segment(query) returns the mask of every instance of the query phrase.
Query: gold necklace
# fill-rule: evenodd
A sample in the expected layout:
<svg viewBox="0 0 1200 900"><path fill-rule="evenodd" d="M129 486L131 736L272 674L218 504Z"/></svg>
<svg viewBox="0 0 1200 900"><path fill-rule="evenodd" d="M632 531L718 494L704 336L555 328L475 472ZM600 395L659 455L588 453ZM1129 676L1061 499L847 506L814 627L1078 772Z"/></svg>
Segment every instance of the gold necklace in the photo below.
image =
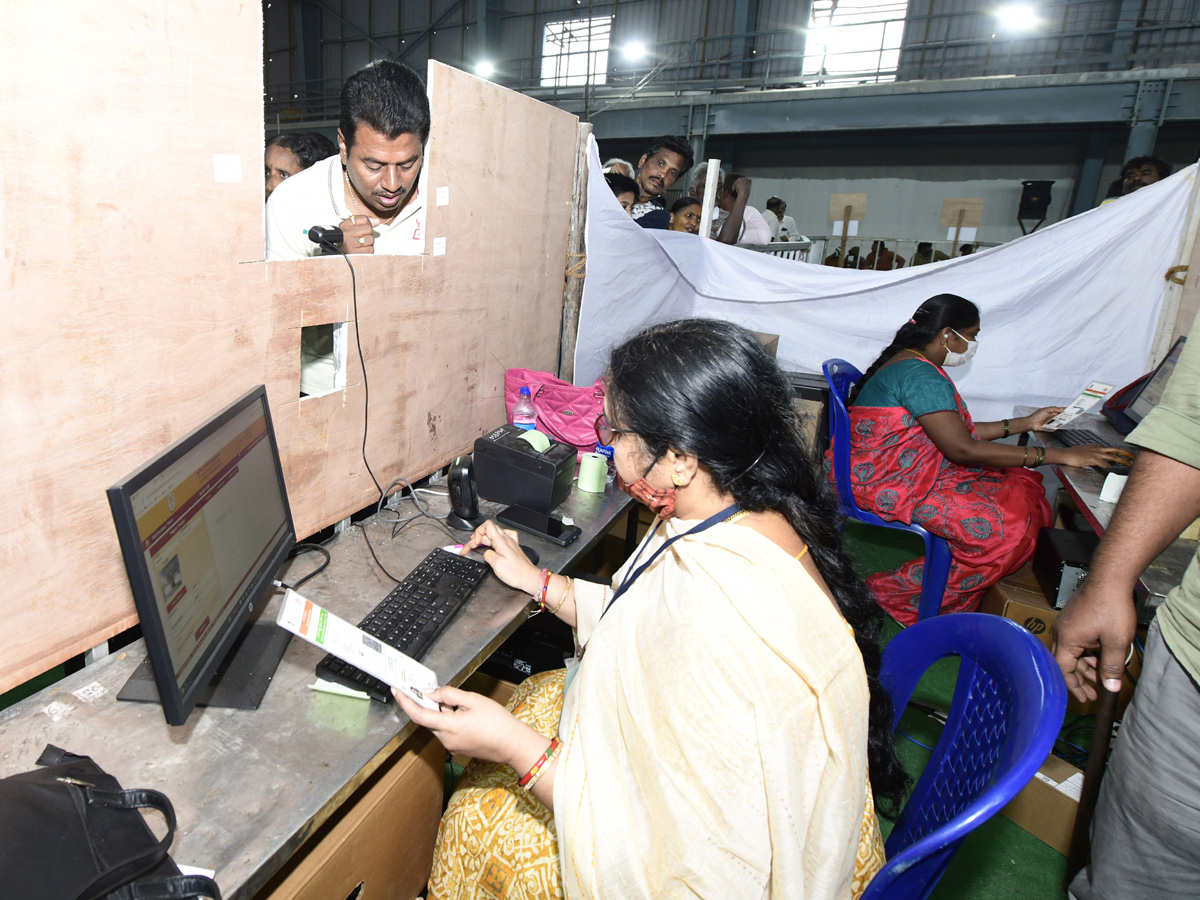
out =
<svg viewBox="0 0 1200 900"><path fill-rule="evenodd" d="M906 348L907 351L916 354L920 358L926 361L931 361L920 352L920 351L913 348Z"/></svg>
<svg viewBox="0 0 1200 900"><path fill-rule="evenodd" d="M739 510L738 512L730 516L726 521L730 523L734 522L743 517L750 515L750 511L746 510Z"/></svg>
<svg viewBox="0 0 1200 900"><path fill-rule="evenodd" d="M343 172L347 189L347 195L353 207L358 208L363 215L370 218L369 214L361 208L356 198L356 193L352 185L348 176L348 170L343 167ZM389 218L381 221L382 226L390 226L400 212L399 207L394 214Z"/></svg>

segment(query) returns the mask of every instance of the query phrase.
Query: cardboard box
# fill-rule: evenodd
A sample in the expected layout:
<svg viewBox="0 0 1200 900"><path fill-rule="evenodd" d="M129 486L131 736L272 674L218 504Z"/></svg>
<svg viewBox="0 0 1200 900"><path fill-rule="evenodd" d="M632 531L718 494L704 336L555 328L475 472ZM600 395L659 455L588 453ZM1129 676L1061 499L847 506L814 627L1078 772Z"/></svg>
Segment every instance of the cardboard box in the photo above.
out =
<svg viewBox="0 0 1200 900"><path fill-rule="evenodd" d="M1064 855L1068 855L1083 782L1083 771L1052 754L1047 759L1033 779L1002 811L1003 815L1045 843Z"/></svg>
<svg viewBox="0 0 1200 900"><path fill-rule="evenodd" d="M987 590L978 611L1002 616L1016 622L1038 637L1049 650L1052 645L1051 627L1059 612L1051 607L1041 590L1029 564ZM1129 660L1118 701L1118 717L1132 698L1135 685L1129 674L1135 679L1140 675L1140 661L1136 653ZM1098 700L1082 703L1068 694L1068 712L1093 715L1098 710Z"/></svg>
<svg viewBox="0 0 1200 900"><path fill-rule="evenodd" d="M768 351L772 358L776 358L778 347L779 335L775 334L756 332L752 332Z"/></svg>

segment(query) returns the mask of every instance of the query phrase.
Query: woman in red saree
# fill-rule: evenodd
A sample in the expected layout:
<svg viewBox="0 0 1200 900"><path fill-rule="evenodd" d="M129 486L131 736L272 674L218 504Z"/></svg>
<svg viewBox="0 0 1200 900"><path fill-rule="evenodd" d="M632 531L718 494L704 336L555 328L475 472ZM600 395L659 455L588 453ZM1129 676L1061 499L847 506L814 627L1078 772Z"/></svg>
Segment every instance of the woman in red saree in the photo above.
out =
<svg viewBox="0 0 1200 900"><path fill-rule="evenodd" d="M1128 463L1123 451L1091 445L1067 449L1022 447L994 442L996 438L1039 429L1062 408L1044 407L1026 417L976 424L944 368L966 363L974 354L980 329L980 314L973 302L945 293L926 300L855 386L849 411L851 436L850 467L853 494L858 504L887 520L918 524L948 541L952 559L941 612L976 610L984 590L1021 566L1032 554L1039 530L1052 520L1039 473L1032 470L1043 463L1079 466ZM904 625L916 622L925 560L920 556L895 570L871 575L866 583L881 606Z"/></svg>

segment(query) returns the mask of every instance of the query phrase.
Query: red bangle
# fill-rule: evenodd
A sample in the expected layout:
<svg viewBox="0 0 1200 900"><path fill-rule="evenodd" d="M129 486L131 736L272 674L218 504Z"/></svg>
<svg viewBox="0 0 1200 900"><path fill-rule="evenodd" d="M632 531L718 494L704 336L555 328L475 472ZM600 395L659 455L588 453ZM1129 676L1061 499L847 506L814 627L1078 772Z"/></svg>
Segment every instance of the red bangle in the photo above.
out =
<svg viewBox="0 0 1200 900"><path fill-rule="evenodd" d="M556 737L551 740L546 750L533 765L529 771L519 779L518 786L528 791L538 779L556 753L560 745L560 740Z"/></svg>
<svg viewBox="0 0 1200 900"><path fill-rule="evenodd" d="M540 608L544 610L550 579L552 574L549 569L543 569L541 575L541 582L539 587L535 592L532 599L537 602Z"/></svg>

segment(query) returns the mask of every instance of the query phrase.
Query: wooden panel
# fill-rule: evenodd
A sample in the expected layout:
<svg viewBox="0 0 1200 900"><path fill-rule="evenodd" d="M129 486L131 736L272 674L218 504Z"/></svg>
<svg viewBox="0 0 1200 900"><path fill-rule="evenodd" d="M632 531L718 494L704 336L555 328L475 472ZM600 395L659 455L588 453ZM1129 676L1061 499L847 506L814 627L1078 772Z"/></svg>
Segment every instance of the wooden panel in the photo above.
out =
<svg viewBox="0 0 1200 900"><path fill-rule="evenodd" d="M429 732L422 730L413 735L387 765L294 854L285 867L255 895L255 900L337 900L358 896L383 900L414 900L425 887L431 870L434 845L442 811L446 751Z"/></svg>
<svg viewBox="0 0 1200 900"><path fill-rule="evenodd" d="M1 306L10 347L0 363L0 570L1 692L128 627L136 620L104 490L257 382L268 386L298 532L305 536L371 503L378 496L361 460L365 382L353 347L345 392L298 400L300 324L353 318L349 271L342 259L263 263L261 7L230 0L148 6L135 0L113 0L62 14L53 4L6 4L0 14L0 72L9 88L0 110L0 227L3 231ZM366 456L381 483L432 472L502 418L502 370L515 365L552 369L556 361L575 142L575 117L443 66L431 67L434 125L426 162L428 183L450 186L451 204L430 211L429 232L448 238L445 256L359 258L354 264L371 414ZM216 163L230 157L242 180L217 180ZM44 47L59 49L54 66L45 66Z"/></svg>

